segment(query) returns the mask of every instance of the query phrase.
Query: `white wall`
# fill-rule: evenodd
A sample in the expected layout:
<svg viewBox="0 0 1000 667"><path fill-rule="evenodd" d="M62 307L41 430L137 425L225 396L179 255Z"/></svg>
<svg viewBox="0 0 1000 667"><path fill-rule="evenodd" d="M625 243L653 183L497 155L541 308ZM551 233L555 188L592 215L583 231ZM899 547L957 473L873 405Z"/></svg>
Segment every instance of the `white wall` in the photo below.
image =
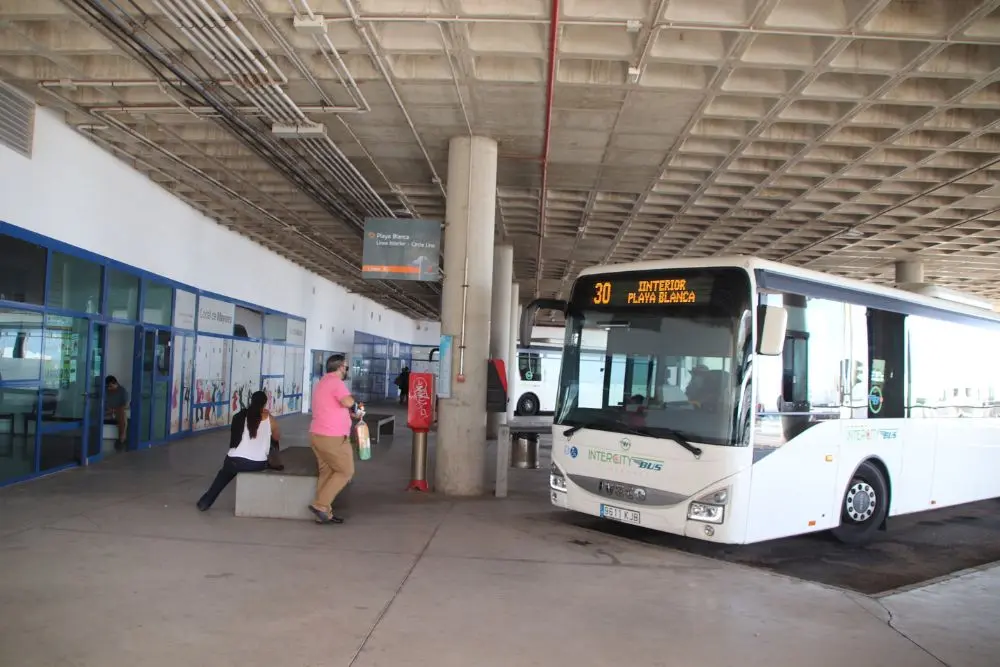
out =
<svg viewBox="0 0 1000 667"><path fill-rule="evenodd" d="M131 396L137 388L132 386L132 378L135 336L135 326L111 324L108 328L107 348L105 352L106 360L106 374L115 376L123 386L127 388Z"/></svg>
<svg viewBox="0 0 1000 667"><path fill-rule="evenodd" d="M439 340L431 331L437 324L419 329L413 320L355 294L292 263L248 239L223 228L69 128L54 111L39 109L36 120L33 157L29 160L0 145L0 220L201 289L307 318L306 348L351 351L355 329L405 342Z"/></svg>
<svg viewBox="0 0 1000 667"><path fill-rule="evenodd" d="M411 342L415 345L426 346L438 346L440 342L440 322L431 322L422 320L415 322L416 330L413 338Z"/></svg>

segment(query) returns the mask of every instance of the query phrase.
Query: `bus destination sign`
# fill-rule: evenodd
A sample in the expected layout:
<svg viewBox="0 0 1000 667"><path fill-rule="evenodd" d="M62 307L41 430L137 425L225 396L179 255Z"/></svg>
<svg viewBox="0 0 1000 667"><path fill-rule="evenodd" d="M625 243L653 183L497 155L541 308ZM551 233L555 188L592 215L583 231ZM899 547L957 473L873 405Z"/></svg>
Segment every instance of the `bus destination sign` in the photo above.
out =
<svg viewBox="0 0 1000 667"><path fill-rule="evenodd" d="M683 279L661 279L657 280L639 280L636 290L627 293L627 303L643 305L650 304L679 304L696 303L697 295L695 291L688 289L687 280Z"/></svg>
<svg viewBox="0 0 1000 667"><path fill-rule="evenodd" d="M616 279L602 277L593 283L590 301L593 305L604 306L608 305L623 306L676 305L695 304L699 302L699 291L684 278Z"/></svg>

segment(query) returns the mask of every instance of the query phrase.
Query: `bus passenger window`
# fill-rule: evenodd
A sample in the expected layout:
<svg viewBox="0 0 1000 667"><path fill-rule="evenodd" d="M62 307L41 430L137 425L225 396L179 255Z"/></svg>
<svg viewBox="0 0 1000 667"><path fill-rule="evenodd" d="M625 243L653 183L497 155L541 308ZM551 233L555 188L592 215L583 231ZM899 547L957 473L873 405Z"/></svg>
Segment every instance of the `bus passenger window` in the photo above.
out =
<svg viewBox="0 0 1000 667"><path fill-rule="evenodd" d="M542 381L541 362L540 355L536 353L520 353L518 357L518 364L520 379L527 382L538 382Z"/></svg>

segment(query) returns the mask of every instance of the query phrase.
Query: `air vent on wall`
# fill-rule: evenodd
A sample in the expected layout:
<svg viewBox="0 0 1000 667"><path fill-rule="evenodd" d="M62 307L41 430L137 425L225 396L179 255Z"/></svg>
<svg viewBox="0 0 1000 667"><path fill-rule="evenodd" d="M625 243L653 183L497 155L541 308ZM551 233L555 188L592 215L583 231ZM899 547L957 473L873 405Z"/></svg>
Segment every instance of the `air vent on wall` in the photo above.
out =
<svg viewBox="0 0 1000 667"><path fill-rule="evenodd" d="M35 107L35 103L24 95L5 84L0 83L0 144L4 145L30 159L32 152Z"/></svg>

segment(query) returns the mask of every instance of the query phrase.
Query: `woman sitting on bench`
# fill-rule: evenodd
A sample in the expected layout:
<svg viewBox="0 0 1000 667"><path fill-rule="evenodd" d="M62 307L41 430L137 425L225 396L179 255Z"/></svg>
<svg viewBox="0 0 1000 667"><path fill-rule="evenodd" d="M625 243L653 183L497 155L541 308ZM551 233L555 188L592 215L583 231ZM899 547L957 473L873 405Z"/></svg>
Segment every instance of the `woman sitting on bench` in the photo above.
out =
<svg viewBox="0 0 1000 667"><path fill-rule="evenodd" d="M266 409L268 398L264 392L258 391L251 396L249 408L234 415L231 433L230 449L221 468L211 486L197 503L198 510L205 511L210 508L219 495L240 472L259 472L266 469L273 444L281 438L277 422Z"/></svg>

